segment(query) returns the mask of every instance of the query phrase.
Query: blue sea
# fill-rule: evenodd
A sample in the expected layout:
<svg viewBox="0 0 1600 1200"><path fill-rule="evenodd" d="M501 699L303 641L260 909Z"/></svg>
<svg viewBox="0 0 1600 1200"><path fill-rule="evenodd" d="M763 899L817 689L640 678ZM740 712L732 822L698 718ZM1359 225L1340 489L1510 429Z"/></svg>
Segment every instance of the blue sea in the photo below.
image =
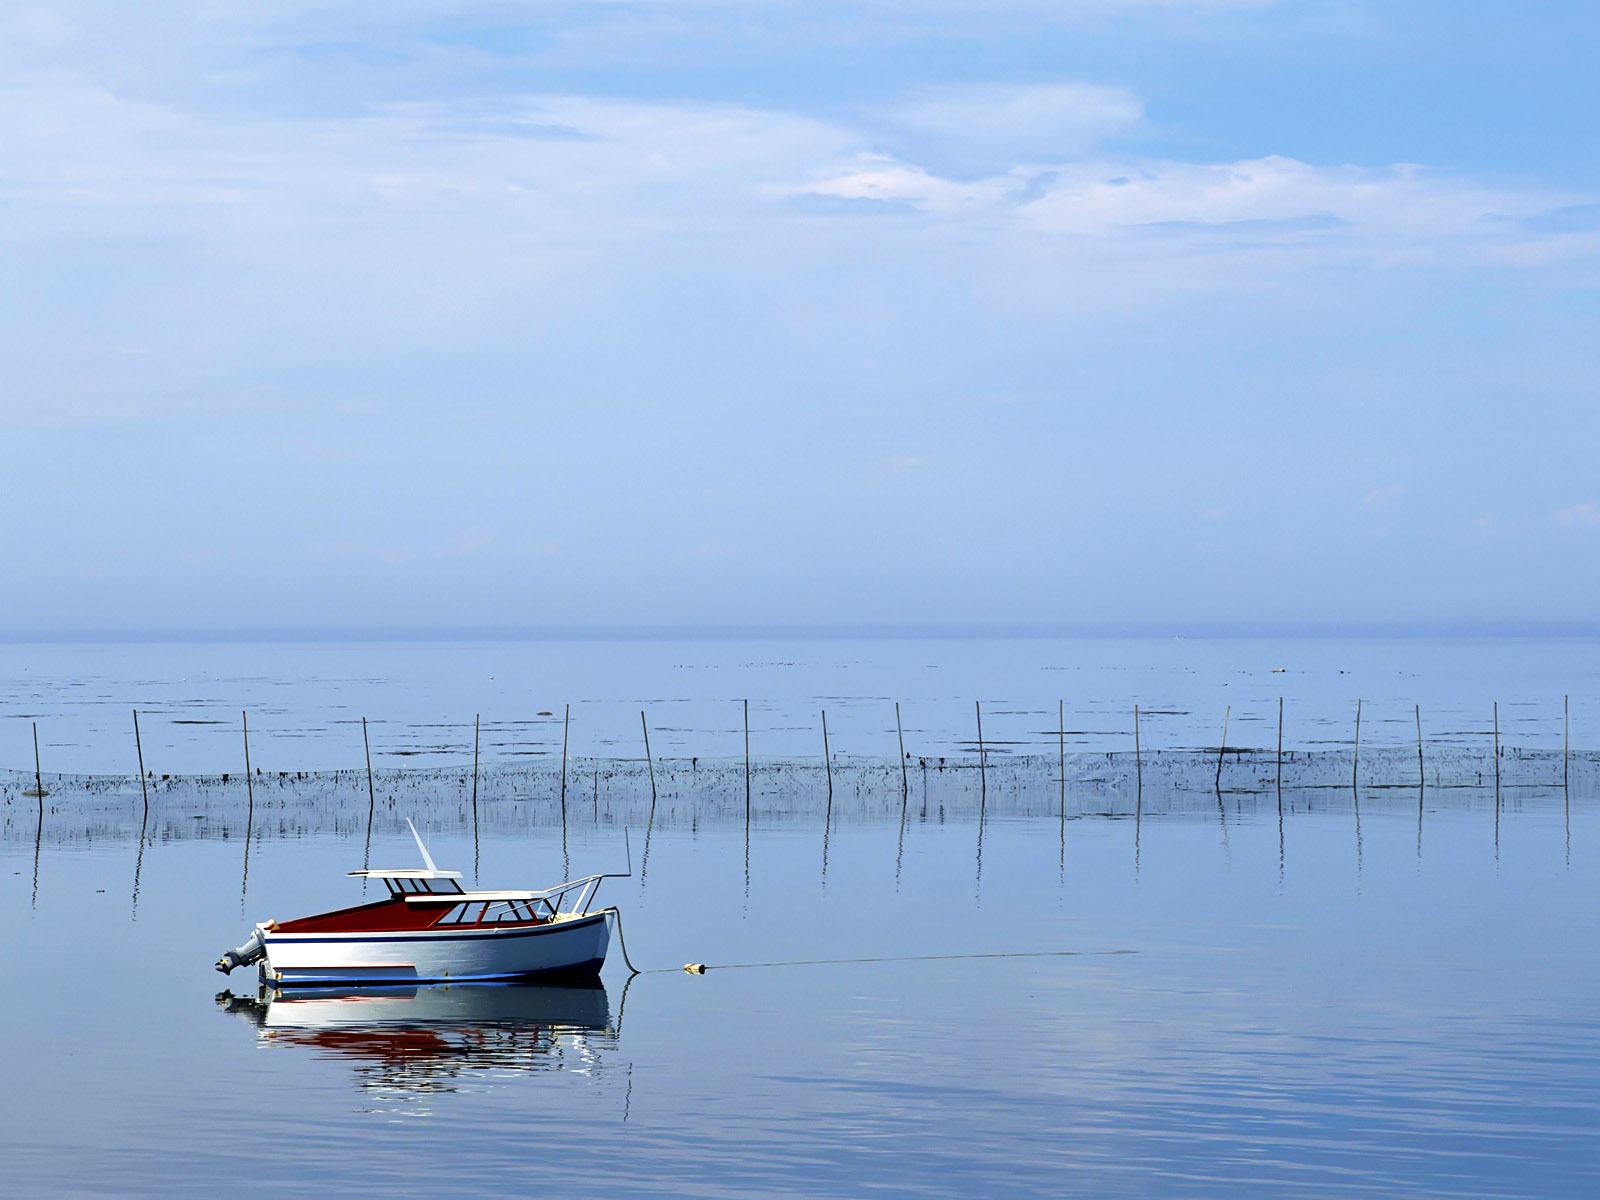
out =
<svg viewBox="0 0 1600 1200"><path fill-rule="evenodd" d="M0 1051L10 1081L0 1116L0 1193L26 1196L408 1191L419 1194L1559 1197L1600 1195L1600 786L1600 648L1585 638L833 638L0 646L0 963L7 985ZM600 894L621 908L632 977L615 942L600 988L441 988L292 1000L210 968L253 924L359 901L355 867L414 865L407 816L424 829L436 859L494 887L548 886L567 874L635 868ZM34 796L34 728L46 796Z"/></svg>

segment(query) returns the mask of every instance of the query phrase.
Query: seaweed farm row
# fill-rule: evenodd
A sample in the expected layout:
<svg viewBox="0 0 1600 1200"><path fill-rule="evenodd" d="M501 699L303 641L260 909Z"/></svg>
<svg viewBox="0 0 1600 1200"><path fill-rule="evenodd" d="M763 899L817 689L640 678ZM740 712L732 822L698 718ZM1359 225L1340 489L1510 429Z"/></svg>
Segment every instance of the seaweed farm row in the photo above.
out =
<svg viewBox="0 0 1600 1200"><path fill-rule="evenodd" d="M750 763L700 760L631 761L572 759L564 776L551 766L485 764L463 767L296 772L255 770L249 775L154 777L44 774L41 797L32 772L0 771L0 826L8 838L33 837L40 814L56 836L87 839L133 832L145 815L168 824L170 837L238 835L248 812L258 821L284 820L320 830L364 827L374 811L425 819L436 826L518 829L566 825L668 825L816 819L892 820L907 809L951 816L1115 816L1212 806L1220 797L1254 806L1289 798L1291 808L1389 793L1413 806L1419 793L1435 805L1513 804L1528 791L1594 795L1600 782L1600 753L1532 751L1502 745L1498 759L1453 749L1425 754L1420 765L1414 748L1378 747L1356 759L1349 751L1246 751L1041 756L909 758L904 764L852 760Z"/></svg>

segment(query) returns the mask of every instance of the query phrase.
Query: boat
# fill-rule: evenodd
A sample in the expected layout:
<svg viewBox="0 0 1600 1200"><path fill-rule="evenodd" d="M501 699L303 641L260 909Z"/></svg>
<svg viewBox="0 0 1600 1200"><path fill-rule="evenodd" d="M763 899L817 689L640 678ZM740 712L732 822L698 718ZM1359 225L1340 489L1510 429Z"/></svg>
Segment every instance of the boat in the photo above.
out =
<svg viewBox="0 0 1600 1200"><path fill-rule="evenodd" d="M276 988L394 986L425 983L583 980L598 977L606 955L615 908L590 909L602 879L631 876L631 853L628 872L584 876L545 890L465 890L460 872L438 869L417 829L407 820L425 865L421 868L351 870L349 876L383 882L389 894L379 901L284 921L260 921L244 944L223 954L214 965L221 973L256 964L261 984Z"/></svg>

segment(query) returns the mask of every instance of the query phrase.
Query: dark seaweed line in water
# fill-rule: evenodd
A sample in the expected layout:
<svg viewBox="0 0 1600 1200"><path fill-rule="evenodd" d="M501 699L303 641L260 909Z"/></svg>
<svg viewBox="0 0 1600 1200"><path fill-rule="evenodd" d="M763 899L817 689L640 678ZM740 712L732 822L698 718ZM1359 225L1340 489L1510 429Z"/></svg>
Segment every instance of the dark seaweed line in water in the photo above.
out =
<svg viewBox="0 0 1600 1200"><path fill-rule="evenodd" d="M1272 810L1303 813L1338 809L1365 795L1368 803L1407 808L1518 808L1531 792L1562 794L1564 778L1576 803L1600 793L1600 753L1503 752L1497 787L1493 764L1475 755L1432 755L1420 788L1416 753L1389 748L1364 753L1354 793L1350 753L1285 752L1280 785L1274 754L1229 751L1219 775L1216 754L1167 752L1145 755L1016 756L981 767L976 760L864 762L834 759L831 799L823 762L745 763L669 760L655 762L655 789L643 761L569 760L566 803L556 765L492 764L479 769L425 768L374 770L370 785L366 771L254 773L252 797L239 776L168 776L140 781L137 776L44 776L46 797L34 797L32 772L0 772L0 839L80 844L139 835L153 842L241 837L297 837L319 832L356 836L372 829L403 829L403 816L423 818L432 826L510 834L543 828L689 826L756 821L767 824L824 817L829 821L933 821L996 817L1123 818Z"/></svg>
<svg viewBox="0 0 1600 1200"><path fill-rule="evenodd" d="M1490 781L1498 765L1502 786L1562 786L1565 766L1573 776L1600 768L1600 751L1530 749L1502 743L1498 752L1453 744L1431 744L1421 765L1416 745L1362 746L1358 761L1351 748L1275 751L1231 746L1192 749L1013 754L1004 751L1007 742L962 745L963 753L886 759L837 753L779 759L728 757L573 757L565 759L566 770L575 780L598 773L603 781L647 774L651 766L663 777L712 786L729 773L757 778L787 778L807 772L901 777L902 764L912 775L981 772L995 782L1035 783L1041 774L1072 783L1134 781L1140 771L1173 787L1212 790L1218 765L1227 790L1351 786L1354 770L1362 787L1471 787ZM381 783L415 779L466 784L472 779L536 781L559 777L561 762L547 764L493 762L371 768L370 776ZM358 767L316 771L255 769L252 778L257 786L308 784L337 785L368 779L369 771ZM63 791L85 795L139 785L138 774L86 774L44 771L48 794ZM244 773L150 773L147 778L150 788L244 786ZM0 769L0 798L31 793L35 770ZM528 757L527 751L513 751L511 757Z"/></svg>

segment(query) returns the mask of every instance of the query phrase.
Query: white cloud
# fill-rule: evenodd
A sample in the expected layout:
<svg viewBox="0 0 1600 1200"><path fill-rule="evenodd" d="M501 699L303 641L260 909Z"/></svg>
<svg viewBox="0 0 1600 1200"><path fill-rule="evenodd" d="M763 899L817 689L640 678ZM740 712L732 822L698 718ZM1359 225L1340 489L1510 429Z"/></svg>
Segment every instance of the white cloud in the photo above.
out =
<svg viewBox="0 0 1600 1200"><path fill-rule="evenodd" d="M1060 161L1078 156L1090 148L1136 127L1144 116L1141 103L1126 89L1072 82L1027 85L985 84L923 89L901 104L890 106L880 117L889 127L929 143L936 152L955 155L958 160L1009 163L1025 161Z"/></svg>
<svg viewBox="0 0 1600 1200"><path fill-rule="evenodd" d="M1118 160L1023 166L973 181L944 178L917 166L880 157L844 162L786 191L894 202L940 216L981 213L1035 233L1114 241L1163 253L1183 242L1210 250L1315 249L1356 263L1459 262L1463 253L1479 263L1523 267L1600 252L1600 233L1542 234L1532 219L1570 202L1570 196L1551 192L1498 190L1408 165L1380 168L1324 167L1281 157L1227 163L1188 163L1165 160Z"/></svg>
<svg viewBox="0 0 1600 1200"><path fill-rule="evenodd" d="M1554 515L1555 523L1567 526L1585 527L1600 526L1600 503L1588 501L1569 506L1558 511Z"/></svg>
<svg viewBox="0 0 1600 1200"><path fill-rule="evenodd" d="M835 127L789 114L730 106L637 103L573 96L522 96L502 101L389 105L350 117L265 120L209 118L96 90L40 88L0 92L0 197L18 206L17 214L120 208L141 222L165 212L186 225L192 208L226 209L273 223L330 218L356 223L403 207L425 223L464 217L480 225L525 217L557 241L621 218L648 227L694 214L715 219L743 206L764 185L791 175L799 164L846 150L859 139ZM565 224L551 227L546 219L559 213Z"/></svg>
<svg viewBox="0 0 1600 1200"><path fill-rule="evenodd" d="M848 163L825 171L808 183L770 186L766 193L775 197L811 196L901 204L930 213L952 215L982 210L1002 202L1015 185L1001 178L968 183L941 178L917 166L902 163L881 154L861 153Z"/></svg>
<svg viewBox="0 0 1600 1200"><path fill-rule="evenodd" d="M1220 163L1153 162L1071 168L1050 184L1044 196L1026 206L1027 219L1043 230L1079 234L1105 234L1159 226L1186 226L1217 229L1247 225L1299 228L1312 237L1339 226L1426 238L1487 232L1486 222L1510 209L1529 213L1540 205L1524 197L1490 192L1465 182L1448 180L1408 166L1373 169L1321 167L1280 156L1256 160Z"/></svg>
<svg viewBox="0 0 1600 1200"><path fill-rule="evenodd" d="M1284 157L1213 163L1085 155L1092 146L1140 121L1140 102L1125 90L1073 83L927 89L851 123L734 104L647 102L574 95L533 95L373 106L342 115L257 117L157 103L49 76L0 90L0 200L10 201L9 235L32 236L31 217L58 231L90 209L120 208L130 231L191 224L185 209L229 210L230 220L285 229L329 220L348 230L404 211L414 230L435 223L562 243L637 231L717 227L733 221L774 227L791 218L772 200L810 196L976 223L974 232L1094 239L1165 254L1176 241L1215 250L1305 249L1380 264L1445 259L1532 266L1600 251L1600 229L1541 227L1538 217L1594 198L1534 190L1514 191L1412 166L1321 166ZM884 128L898 131L942 161L994 161L976 176L959 176L906 154L880 151Z"/></svg>
<svg viewBox="0 0 1600 1200"><path fill-rule="evenodd" d="M926 90L853 122L735 104L639 101L579 95L534 95L371 105L351 111L261 115L144 99L54 76L32 76L0 91L0 287L34 298L0 326L0 358L9 363L0 421L34 425L203 408L206 386L236 361L381 361L398 349L518 346L524 329L563 320L587 330L569 297L580 296L591 314L636 304L662 319L661 283L672 271L716 296L750 280L782 313L739 315L768 331L791 327L799 310L842 321L865 290L859 329L917 312L917 324L949 331L999 312L1026 319L1005 336L1054 336L1077 317L1100 319L1326 268L1438 263L1457 269L1538 264L1600 252L1600 233L1532 219L1590 198L1505 189L1411 167L1327 167L1281 158L1211 164L1087 155L1053 163L1019 159L967 178L880 148L885 127L988 146L1014 113L1024 128L1009 148L1089 143L1138 118L1138 101L1122 91L1071 84ZM230 404L272 403L235 380Z"/></svg>

